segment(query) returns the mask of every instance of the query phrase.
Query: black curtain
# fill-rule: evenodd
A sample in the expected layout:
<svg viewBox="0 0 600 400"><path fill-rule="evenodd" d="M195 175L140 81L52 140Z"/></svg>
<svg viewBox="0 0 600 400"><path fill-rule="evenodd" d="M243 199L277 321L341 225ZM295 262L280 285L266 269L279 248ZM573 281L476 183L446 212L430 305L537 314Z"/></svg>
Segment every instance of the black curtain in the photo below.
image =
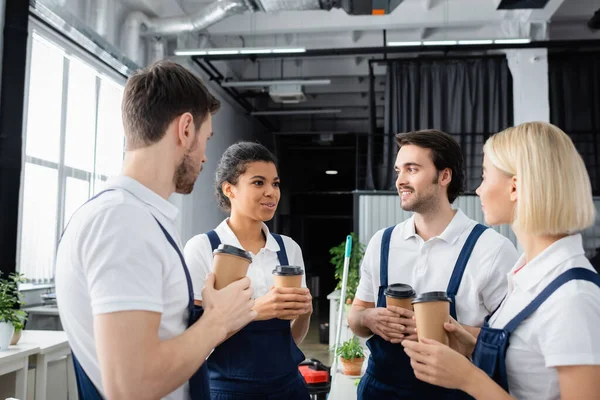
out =
<svg viewBox="0 0 600 400"><path fill-rule="evenodd" d="M550 121L565 131L572 139L583 158L589 173L593 189L594 195L600 195L600 166L599 162L600 142L600 52L590 53L585 53L549 54L548 60L549 78Z"/></svg>
<svg viewBox="0 0 600 400"><path fill-rule="evenodd" d="M513 111L512 77L509 70L506 57L492 57L445 59L422 59L396 60L388 62L388 68L385 93L385 114L383 135L373 135L375 127L371 126L372 134L368 142L365 190L394 190L393 166L397 150L394 138L395 133L424 129L439 129L454 136L461 145L465 159L467 190L472 191L479 185L480 181L483 142L488 136L512 125Z"/></svg>

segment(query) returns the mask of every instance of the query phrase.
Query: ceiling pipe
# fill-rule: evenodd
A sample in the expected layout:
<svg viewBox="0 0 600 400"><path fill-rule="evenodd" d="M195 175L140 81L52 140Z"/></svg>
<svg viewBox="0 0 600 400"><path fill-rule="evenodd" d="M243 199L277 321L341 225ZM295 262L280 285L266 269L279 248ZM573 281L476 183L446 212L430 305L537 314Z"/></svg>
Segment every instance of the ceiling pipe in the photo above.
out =
<svg viewBox="0 0 600 400"><path fill-rule="evenodd" d="M176 35L183 32L193 32L201 30L210 26L232 15L238 14L248 10L247 0L219 0L210 4L195 14L175 17L163 18L150 18L141 12L135 11L129 14L125 20L122 38L122 43L123 49L127 56L139 65L144 65L141 49L141 35L164 36L169 36Z"/></svg>
<svg viewBox="0 0 600 400"><path fill-rule="evenodd" d="M91 20L90 25L97 33L114 46L116 37L115 35L116 31L114 23L115 23L116 9L116 0L90 0L89 7L89 12Z"/></svg>

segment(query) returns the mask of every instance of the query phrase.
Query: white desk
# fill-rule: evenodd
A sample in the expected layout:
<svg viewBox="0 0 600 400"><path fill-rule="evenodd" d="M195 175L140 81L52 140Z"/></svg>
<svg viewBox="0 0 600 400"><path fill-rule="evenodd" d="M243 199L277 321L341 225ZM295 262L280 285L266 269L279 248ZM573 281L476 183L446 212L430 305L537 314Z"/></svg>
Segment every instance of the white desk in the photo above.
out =
<svg viewBox="0 0 600 400"><path fill-rule="evenodd" d="M35 400L46 400L47 388L47 378L48 364L66 357L67 367L67 387L69 399L75 399L77 395L76 383L71 352L65 331L46 331L24 330L19 344L25 346L38 346L39 351L35 353L36 372L35 385Z"/></svg>
<svg viewBox="0 0 600 400"><path fill-rule="evenodd" d="M15 397L19 399L27 399L27 380L29 361L29 356L33 355L39 352L40 348L37 343L26 343L21 341L17 346L10 346L8 350L2 351L0 353L0 375L16 372L16 380Z"/></svg>

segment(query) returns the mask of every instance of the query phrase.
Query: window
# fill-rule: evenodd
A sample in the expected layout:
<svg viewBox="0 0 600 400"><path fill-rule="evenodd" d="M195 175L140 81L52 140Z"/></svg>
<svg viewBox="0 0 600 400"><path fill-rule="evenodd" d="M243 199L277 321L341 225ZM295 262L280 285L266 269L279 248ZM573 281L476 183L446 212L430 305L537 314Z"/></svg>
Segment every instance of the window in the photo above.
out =
<svg viewBox="0 0 600 400"><path fill-rule="evenodd" d="M109 176L118 174L121 168L124 154L124 138L120 108L124 79L108 77L103 68L71 51L68 45L61 46L58 41L49 40L44 33L34 28L30 48L29 77L24 140L25 155L24 160L21 204L18 269L29 280L36 283L53 281L53 263L58 239L70 218L80 205L100 190Z"/></svg>

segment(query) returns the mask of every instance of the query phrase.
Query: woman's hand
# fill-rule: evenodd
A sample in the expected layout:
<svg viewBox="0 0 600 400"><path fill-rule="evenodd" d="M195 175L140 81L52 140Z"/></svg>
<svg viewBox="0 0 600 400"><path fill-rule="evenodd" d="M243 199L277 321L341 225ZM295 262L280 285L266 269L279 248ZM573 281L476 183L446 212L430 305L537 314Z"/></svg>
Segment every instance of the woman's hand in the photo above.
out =
<svg viewBox="0 0 600 400"><path fill-rule="evenodd" d="M450 317L450 323L445 323L443 328L448 332L449 346L454 350L466 357L471 357L475 347L477 339L460 324L454 318Z"/></svg>
<svg viewBox="0 0 600 400"><path fill-rule="evenodd" d="M434 340L423 338L421 342L407 341L402 342L406 353L411 359L411 364L417 378L428 383L447 388L465 390L470 380L476 373L477 369L469 360L459 353L449 347Z"/></svg>
<svg viewBox="0 0 600 400"><path fill-rule="evenodd" d="M276 318L288 320L293 320L308 313L312 313L312 298L307 288L286 288L272 287L267 294L256 299L254 309L258 314L256 320L266 320Z"/></svg>

